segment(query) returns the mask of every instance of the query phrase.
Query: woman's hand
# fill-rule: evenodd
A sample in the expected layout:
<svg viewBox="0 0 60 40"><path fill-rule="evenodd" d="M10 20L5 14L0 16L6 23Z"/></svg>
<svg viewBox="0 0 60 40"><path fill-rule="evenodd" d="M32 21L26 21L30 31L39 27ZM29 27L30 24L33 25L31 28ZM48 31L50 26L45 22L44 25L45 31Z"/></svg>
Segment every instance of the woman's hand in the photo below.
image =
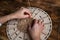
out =
<svg viewBox="0 0 60 40"><path fill-rule="evenodd" d="M26 8L22 8L24 7L20 8L20 10L19 10L13 14L15 18L19 18L18 19L22 18L26 18L31 17L31 12Z"/></svg>
<svg viewBox="0 0 60 40"><path fill-rule="evenodd" d="M29 26L29 31L31 36L33 40L40 40L40 35L44 28L44 26L42 22L38 20L35 20L35 22L32 28L30 27Z"/></svg>
<svg viewBox="0 0 60 40"><path fill-rule="evenodd" d="M21 7L23 8L19 8L21 9L16 12L9 15L8 15L1 17L0 18L0 23L2 23L2 24L10 20L15 19L19 19L24 18L31 17L31 14L29 10L25 8Z"/></svg>

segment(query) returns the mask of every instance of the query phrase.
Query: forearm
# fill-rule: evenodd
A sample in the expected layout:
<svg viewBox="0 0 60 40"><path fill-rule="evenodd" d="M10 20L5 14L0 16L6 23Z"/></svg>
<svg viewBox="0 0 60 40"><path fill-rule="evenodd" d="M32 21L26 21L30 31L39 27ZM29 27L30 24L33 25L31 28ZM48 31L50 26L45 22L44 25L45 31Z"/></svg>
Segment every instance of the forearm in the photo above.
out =
<svg viewBox="0 0 60 40"><path fill-rule="evenodd" d="M10 15L4 16L0 18L0 23L2 23L2 24L8 21L9 20L16 18L11 14Z"/></svg>

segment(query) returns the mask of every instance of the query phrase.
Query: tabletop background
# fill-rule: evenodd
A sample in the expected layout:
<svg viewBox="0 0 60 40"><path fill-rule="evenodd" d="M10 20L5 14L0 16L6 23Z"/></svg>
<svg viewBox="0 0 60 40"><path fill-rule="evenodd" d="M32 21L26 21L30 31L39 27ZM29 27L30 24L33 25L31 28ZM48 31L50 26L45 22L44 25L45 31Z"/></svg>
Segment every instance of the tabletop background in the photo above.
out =
<svg viewBox="0 0 60 40"><path fill-rule="evenodd" d="M44 10L48 13L52 20L53 25L52 28L53 26L51 34L47 40L60 40L60 0L0 0L0 17L10 14L18 10L20 7L25 6L26 7L31 6L38 7ZM1 28L0 26L0 40L8 40L6 34L6 24L5 22Z"/></svg>

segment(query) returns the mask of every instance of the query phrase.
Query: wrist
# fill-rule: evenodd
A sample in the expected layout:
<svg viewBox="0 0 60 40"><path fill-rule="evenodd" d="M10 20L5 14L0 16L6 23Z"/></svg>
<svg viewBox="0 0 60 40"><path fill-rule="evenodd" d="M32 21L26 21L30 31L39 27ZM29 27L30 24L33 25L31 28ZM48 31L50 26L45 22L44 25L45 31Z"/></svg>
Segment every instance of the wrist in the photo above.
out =
<svg viewBox="0 0 60 40"><path fill-rule="evenodd" d="M11 14L12 15L7 15L7 20L15 19L16 17L15 16Z"/></svg>
<svg viewBox="0 0 60 40"><path fill-rule="evenodd" d="M37 38L33 38L33 40L40 40L40 37L35 37Z"/></svg>
<svg viewBox="0 0 60 40"><path fill-rule="evenodd" d="M32 39L35 40L41 40L39 39Z"/></svg>
<svg viewBox="0 0 60 40"><path fill-rule="evenodd" d="M12 18L17 19L21 19L21 14L20 16L16 13L11 14L12 16Z"/></svg>

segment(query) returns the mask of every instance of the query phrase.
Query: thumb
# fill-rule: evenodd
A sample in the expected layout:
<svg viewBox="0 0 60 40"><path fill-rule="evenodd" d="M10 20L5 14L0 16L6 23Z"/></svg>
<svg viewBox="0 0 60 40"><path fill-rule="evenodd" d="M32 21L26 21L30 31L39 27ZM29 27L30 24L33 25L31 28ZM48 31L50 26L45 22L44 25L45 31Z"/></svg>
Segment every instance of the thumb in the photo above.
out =
<svg viewBox="0 0 60 40"><path fill-rule="evenodd" d="M31 27L28 28L30 32L31 28Z"/></svg>
<svg viewBox="0 0 60 40"><path fill-rule="evenodd" d="M28 18L29 16L30 15L25 15L24 18Z"/></svg>
<svg viewBox="0 0 60 40"><path fill-rule="evenodd" d="M33 24L37 24L38 22L39 21L35 19L35 23Z"/></svg>

